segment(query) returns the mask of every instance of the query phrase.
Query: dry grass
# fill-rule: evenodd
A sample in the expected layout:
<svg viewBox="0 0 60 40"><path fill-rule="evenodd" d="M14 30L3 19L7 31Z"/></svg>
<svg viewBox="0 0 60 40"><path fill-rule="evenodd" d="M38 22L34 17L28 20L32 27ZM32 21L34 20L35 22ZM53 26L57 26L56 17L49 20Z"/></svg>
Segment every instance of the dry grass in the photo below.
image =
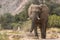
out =
<svg viewBox="0 0 60 40"><path fill-rule="evenodd" d="M5 38L5 40L7 40L8 37L10 40L36 40L33 32L32 34L30 33L30 34L28 34L29 33L29 30L31 26L31 20L29 21L24 22L24 24L22 25L23 29L21 31L13 31L13 30L1 30L0 33L4 36L6 36L6 37L4 37ZM46 37L47 39L57 39L57 38L60 38L60 29L59 28L49 28L49 29L47 29L47 33L46 34L47 34L47 37ZM41 33L40 33L40 30L38 29L39 37ZM6 35L8 35L7 37ZM30 35L29 37L28 35ZM42 38L40 37L40 39ZM5 35L5 34L7 34ZM5 34L4 34L5 33ZM31 34L31 35L30 34Z"/></svg>
<svg viewBox="0 0 60 40"><path fill-rule="evenodd" d="M47 31L47 37L52 38L60 38L60 29L58 28L49 28Z"/></svg>
<svg viewBox="0 0 60 40"><path fill-rule="evenodd" d="M26 39L29 40L30 39L30 40L36 40L34 36L34 33L32 34L31 35L30 34L28 34L28 31L26 31L26 29L24 31L21 31L18 33L13 32L13 30L10 31L10 30L6 32L6 31L4 31L2 32L3 34L2 35L7 37L4 37L5 38L5 40L7 40L7 38L12 39L12 40L26 40ZM56 38L60 38L60 29L57 28L49 28L49 29L47 29L47 37L46 37L47 39L56 39ZM9 35L9 36L6 36L6 35ZM28 35L30 35L29 37ZM19 34L19 33L21 33ZM5 33L5 34L4 33ZM5 35L6 34L6 35ZM9 34L10 34L10 35ZM12 36L12 37L11 37ZM41 38L40 39L41 39Z"/></svg>
<svg viewBox="0 0 60 40"><path fill-rule="evenodd" d="M51 27L53 28L48 28L47 31L47 38L52 38L50 39L55 38L60 38L60 28L55 28ZM29 31L31 26L31 19L30 21L26 21L23 25L24 29L24 31ZM40 32L40 30L37 31Z"/></svg>

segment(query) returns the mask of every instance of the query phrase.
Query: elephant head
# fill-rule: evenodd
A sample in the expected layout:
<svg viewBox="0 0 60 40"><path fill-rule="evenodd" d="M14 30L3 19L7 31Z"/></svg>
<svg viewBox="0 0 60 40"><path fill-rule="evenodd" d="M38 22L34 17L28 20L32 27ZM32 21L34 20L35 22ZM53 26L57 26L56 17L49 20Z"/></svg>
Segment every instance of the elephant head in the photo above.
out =
<svg viewBox="0 0 60 40"><path fill-rule="evenodd" d="M41 7L42 6L38 5L31 4L28 10L28 15L31 20L35 19L34 18L39 20L40 19L39 16L41 12Z"/></svg>

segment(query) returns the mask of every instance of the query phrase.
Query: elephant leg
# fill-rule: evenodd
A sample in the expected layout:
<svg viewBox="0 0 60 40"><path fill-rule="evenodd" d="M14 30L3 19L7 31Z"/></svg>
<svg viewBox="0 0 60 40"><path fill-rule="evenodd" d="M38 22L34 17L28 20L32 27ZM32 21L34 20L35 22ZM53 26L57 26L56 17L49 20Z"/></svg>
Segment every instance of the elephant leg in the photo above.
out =
<svg viewBox="0 0 60 40"><path fill-rule="evenodd" d="M32 23L30 31L31 33L33 31L35 26L35 22L33 20Z"/></svg>
<svg viewBox="0 0 60 40"><path fill-rule="evenodd" d="M41 32L41 38L45 39L46 37L46 30L43 26L42 28L42 25L40 25L39 28Z"/></svg>
<svg viewBox="0 0 60 40"><path fill-rule="evenodd" d="M46 37L46 27L43 25L41 28L41 38L45 39Z"/></svg>
<svg viewBox="0 0 60 40"><path fill-rule="evenodd" d="M46 23L44 22L42 22L40 26L41 34L41 38L45 39L46 37Z"/></svg>
<svg viewBox="0 0 60 40"><path fill-rule="evenodd" d="M35 35L38 39L37 27L37 25L35 25L34 30Z"/></svg>

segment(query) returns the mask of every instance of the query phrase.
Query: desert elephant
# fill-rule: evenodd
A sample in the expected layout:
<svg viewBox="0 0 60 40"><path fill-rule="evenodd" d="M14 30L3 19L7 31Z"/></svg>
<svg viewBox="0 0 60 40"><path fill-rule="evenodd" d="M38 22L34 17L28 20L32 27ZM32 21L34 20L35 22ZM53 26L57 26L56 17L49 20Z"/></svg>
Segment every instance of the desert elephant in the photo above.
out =
<svg viewBox="0 0 60 40"><path fill-rule="evenodd" d="M38 25L41 31L41 38L45 39L46 37L46 31L48 19L49 13L49 9L46 4L34 5L36 4L31 4L29 8L28 9L28 15L31 20L32 20L32 24L30 32L32 32L34 28L35 36L37 36L38 38L37 27Z"/></svg>

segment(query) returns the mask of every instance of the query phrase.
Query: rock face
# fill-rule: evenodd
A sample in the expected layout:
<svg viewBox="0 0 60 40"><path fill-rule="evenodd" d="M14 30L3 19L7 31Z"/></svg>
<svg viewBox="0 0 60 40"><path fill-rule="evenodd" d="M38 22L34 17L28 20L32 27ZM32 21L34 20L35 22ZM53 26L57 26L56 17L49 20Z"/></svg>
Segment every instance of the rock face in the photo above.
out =
<svg viewBox="0 0 60 40"><path fill-rule="evenodd" d="M24 7L24 5L29 1L27 0L0 0L0 15L6 13L12 13L14 15L17 13L21 12ZM60 5L60 0L52 0L57 2L55 3L59 3Z"/></svg>
<svg viewBox="0 0 60 40"><path fill-rule="evenodd" d="M0 0L0 14L9 13L15 14L13 13L16 12L20 9L21 10L20 8L22 7L23 8L25 4L26 2L27 4L27 0Z"/></svg>

